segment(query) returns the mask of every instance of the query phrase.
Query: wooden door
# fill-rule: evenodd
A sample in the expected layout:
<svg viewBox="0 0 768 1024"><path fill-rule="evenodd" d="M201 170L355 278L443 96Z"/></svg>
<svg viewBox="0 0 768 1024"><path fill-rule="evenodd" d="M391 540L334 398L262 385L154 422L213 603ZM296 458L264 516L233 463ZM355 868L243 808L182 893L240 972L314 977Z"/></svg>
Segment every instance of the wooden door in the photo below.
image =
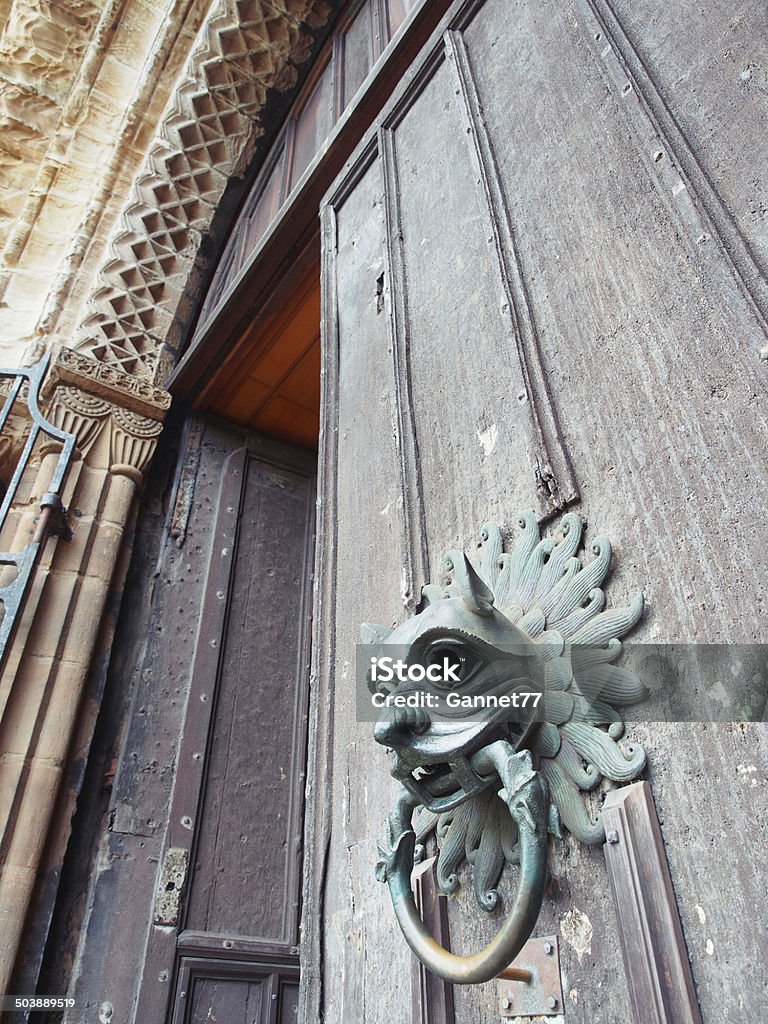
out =
<svg viewBox="0 0 768 1024"><path fill-rule="evenodd" d="M513 528L519 510L532 508L554 534L560 511L570 507L617 543L611 602L621 605L642 587L650 608L634 637L662 641L749 641L758 636L766 563L761 525L768 511L763 472L755 471L754 454L764 448L765 410L759 351L766 342L766 224L751 214L760 185L740 152L721 170L738 137L752 140L765 115L727 54L749 67L760 31L758 4L714 5L639 3L476 0L456 4L328 195L323 211L325 414L321 437L320 599L317 609L319 694L313 713L310 771L315 773L308 857L308 920L302 1019L396 1024L410 1019L410 958L373 867L394 789L384 752L355 714L354 671L360 620L397 624L414 608L424 583L439 579L443 551L476 543L482 523L494 519ZM632 735L645 744L704 1020L721 1018L723 1006L739 1006L740 1019L759 1022L764 1011L741 999L758 936L752 910L766 900L754 857L730 867L723 817L739 831L752 817L751 791L735 784L746 746L764 764L767 752L760 727L697 723L634 725ZM602 850L566 841L552 848L549 891L538 932L560 934L568 1020L594 1022L632 1019ZM451 935L460 952L478 948L495 928L464 894L451 903ZM494 985L456 989L459 1024L492 1024L499 1012ZM686 60L708 69L693 89Z"/></svg>
<svg viewBox="0 0 768 1024"><path fill-rule="evenodd" d="M174 1024L286 1024L295 1020L299 975L298 952L309 657L309 602L313 545L315 459L311 454L207 420L197 444L209 453L201 472L219 482L213 507L196 506L196 516L208 516L211 541L203 604L178 757L178 768L155 904L137 1020L159 1019L169 986L151 970L152 963L174 963L168 1020Z"/></svg>

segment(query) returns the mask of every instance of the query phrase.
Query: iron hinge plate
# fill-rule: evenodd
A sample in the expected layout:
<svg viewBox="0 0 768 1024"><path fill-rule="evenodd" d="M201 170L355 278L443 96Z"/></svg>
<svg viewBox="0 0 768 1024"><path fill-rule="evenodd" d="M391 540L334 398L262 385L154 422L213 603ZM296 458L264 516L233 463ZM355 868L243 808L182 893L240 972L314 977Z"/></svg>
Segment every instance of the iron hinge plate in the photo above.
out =
<svg viewBox="0 0 768 1024"><path fill-rule="evenodd" d="M557 935L530 939L515 959L513 967L530 970L532 976L529 982L514 981L501 979L497 980L500 1015L502 1019L541 1016L550 1016L562 1014L564 1010L559 955L559 947Z"/></svg>
<svg viewBox="0 0 768 1024"><path fill-rule="evenodd" d="M188 853L186 849L175 847L169 847L165 853L159 880L154 911L154 923L157 925L174 926L178 924L181 895L187 873Z"/></svg>

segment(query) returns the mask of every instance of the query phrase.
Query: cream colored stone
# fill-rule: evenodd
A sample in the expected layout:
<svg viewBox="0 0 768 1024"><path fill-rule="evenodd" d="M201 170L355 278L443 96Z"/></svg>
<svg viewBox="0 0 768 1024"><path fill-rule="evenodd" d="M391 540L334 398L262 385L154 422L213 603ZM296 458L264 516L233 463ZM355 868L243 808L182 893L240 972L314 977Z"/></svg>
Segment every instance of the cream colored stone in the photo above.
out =
<svg viewBox="0 0 768 1024"><path fill-rule="evenodd" d="M94 517L70 517L70 527L72 531L72 541L52 540L47 546L39 567L40 572L47 573L54 562L59 573L78 573L85 563L87 569L87 561L84 557L83 548L87 550L90 546L90 538L95 528Z"/></svg>
<svg viewBox="0 0 768 1024"><path fill-rule="evenodd" d="M26 655L1 710L2 720L0 727L0 747L4 754L14 754L23 758L28 755L30 742L34 734L40 707L44 699L47 684L54 662L54 656L39 656L30 651Z"/></svg>
<svg viewBox="0 0 768 1024"><path fill-rule="evenodd" d="M55 656L68 620L76 589L80 586L79 574L71 572L59 574L54 571L48 574L36 608L31 608L28 603L22 613L22 622L27 618L34 618L27 634L25 649L30 655L45 656Z"/></svg>
<svg viewBox="0 0 768 1024"><path fill-rule="evenodd" d="M104 504L114 521L101 522L73 538L67 557L79 548L83 559L78 572L59 570L54 554L62 549L61 541L56 545L51 566L37 601L26 606L24 617L33 620L24 638L24 653L9 691L0 726L0 748L20 756L0 766L0 792L10 798L4 805L16 807L16 820L1 822L3 845L10 851L0 881L0 905L8 908L7 930L0 942L0 988L8 982L27 906L33 892L34 872L20 880L11 870L15 862L38 865L55 807L60 765L65 760L74 733L88 670L119 555L124 524L128 521L135 488L134 482L107 474L103 469L79 478L77 492L89 484L92 491L108 491ZM22 769L25 763L31 766L27 775Z"/></svg>
<svg viewBox="0 0 768 1024"><path fill-rule="evenodd" d="M23 771L26 758L24 754L6 752L0 756L0 835L5 834L9 818L12 812L14 796Z"/></svg>
<svg viewBox="0 0 768 1024"><path fill-rule="evenodd" d="M5 925L0 932L0 965L11 964L13 960L22 928L27 904L26 894L34 887L37 868L8 862L4 869L0 894L0 917ZM8 990L9 968L4 973L0 967L0 978L4 980L3 991Z"/></svg>
<svg viewBox="0 0 768 1024"><path fill-rule="evenodd" d="M62 660L55 663L52 674L53 680L50 703L42 719L33 757L43 761L50 761L54 764L64 763L82 696L83 674L83 665L78 662L70 662Z"/></svg>
<svg viewBox="0 0 768 1024"><path fill-rule="evenodd" d="M22 930L27 908L32 894L48 831L48 826L62 775L62 769L41 761L33 761L29 767L24 794L7 850L3 871L0 877L0 917L3 921L3 927L0 931L0 990L7 991L12 967Z"/></svg>
<svg viewBox="0 0 768 1024"><path fill-rule="evenodd" d="M74 287L80 300L86 289L79 271L86 264L92 276L104 251L106 237L144 153L148 135L145 117L151 107L154 125L212 0L179 5L167 0L106 0L102 3L34 0L15 0L0 40L0 243L6 246L0 274L6 305L0 305L0 350L11 363L21 361L27 348L38 344L39 321L51 318L46 306L49 291L66 295L52 307L58 318L66 306L66 297ZM136 145L137 129L144 135L144 145Z"/></svg>
<svg viewBox="0 0 768 1024"><path fill-rule="evenodd" d="M152 376L157 367L158 348L155 338L170 338L158 308L176 314L184 295L200 233L207 230L215 203L253 138L252 122L241 115L255 116L269 88L288 89L295 83L295 65L309 53L310 39L293 14L289 16L270 6L254 3L232 10L224 3L217 9L178 89L173 107L168 111L150 153L146 175L139 175L134 200L126 205L121 225L111 241L115 258L102 270L104 284L96 290L90 302L91 312L83 321L81 346L102 361L120 363L132 372ZM156 275L151 256L163 262L164 297L146 306L146 296L130 284L136 271L148 279ZM316 20L328 14L323 4L297 4L299 17L311 12ZM149 246L149 270L136 260L136 246L143 238ZM178 198L198 194L200 204L169 203L167 198L175 192ZM194 171L208 168L213 175L208 183L196 180ZM137 313L152 322L144 331L135 329Z"/></svg>

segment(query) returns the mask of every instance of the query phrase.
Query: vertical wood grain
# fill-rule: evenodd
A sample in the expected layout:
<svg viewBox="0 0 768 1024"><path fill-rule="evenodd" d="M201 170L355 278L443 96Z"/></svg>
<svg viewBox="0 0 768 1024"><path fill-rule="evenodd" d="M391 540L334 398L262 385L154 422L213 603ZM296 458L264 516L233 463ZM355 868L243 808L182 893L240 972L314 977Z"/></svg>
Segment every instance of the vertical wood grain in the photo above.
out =
<svg viewBox="0 0 768 1024"><path fill-rule="evenodd" d="M541 355L541 345L532 306L530 291L523 268L505 193L499 174L492 142L486 127L467 48L460 31L450 30L445 35L446 52L460 99L466 138L485 201L487 230L492 236L505 298L504 310L508 315L527 394L526 408L529 418L535 477L540 519L546 519L578 500L579 492L571 460L562 435Z"/></svg>
<svg viewBox="0 0 768 1024"><path fill-rule="evenodd" d="M325 1013L324 977L327 966L325 954L326 898L330 842L333 823L333 790L332 779L335 751L334 681L336 640L335 631L335 606L337 575L337 495L338 427L336 420L339 382L339 334L336 284L337 230L335 210L329 205L323 208L321 216L321 347L321 397L318 474L318 508L313 581L312 654L308 732L305 841L304 846L303 914L300 949L302 977L298 1003L300 1020L319 1021Z"/></svg>
<svg viewBox="0 0 768 1024"><path fill-rule="evenodd" d="M695 243L717 249L715 257L729 267L743 294L768 334L768 233L755 215L761 207L761 186L751 173L747 153L754 147L754 135L763 134L768 126L763 104L755 105L754 93L766 53L762 20L756 19L749 5L740 11L731 4L670 20L668 11L654 4L632 5L606 0L578 0L576 8L612 83L623 100L625 115L636 123L638 146L650 157L648 170L672 179L676 209L686 230L692 230ZM718 142L706 123L718 119L719 133L732 135L726 152L718 155L729 164L727 170L716 163ZM685 79L692 79L714 105L708 109L691 91L682 103L678 95ZM746 124L743 109L752 106L752 124ZM705 75L693 62L710 60ZM690 116L697 103L701 103L699 118ZM740 137L735 134L733 120L744 132ZM740 65L734 50L744 54ZM638 18L647 29L639 30ZM749 204L748 193L756 193ZM749 61L749 49L756 59ZM657 35L665 30L663 41Z"/></svg>
<svg viewBox="0 0 768 1024"><path fill-rule="evenodd" d="M611 886L616 906L623 955L637 1024L702 1024L662 838L649 784L639 782L608 794L603 809L607 840L604 849Z"/></svg>

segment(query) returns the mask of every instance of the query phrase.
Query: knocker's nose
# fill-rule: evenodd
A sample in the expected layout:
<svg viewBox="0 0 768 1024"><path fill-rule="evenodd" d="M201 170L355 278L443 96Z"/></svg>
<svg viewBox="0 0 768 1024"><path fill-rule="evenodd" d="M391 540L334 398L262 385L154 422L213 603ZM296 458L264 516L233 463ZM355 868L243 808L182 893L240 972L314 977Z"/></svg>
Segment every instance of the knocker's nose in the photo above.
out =
<svg viewBox="0 0 768 1024"><path fill-rule="evenodd" d="M398 737L401 737L403 731L400 723L392 719L378 721L374 726L374 737L377 742L388 747L392 747L396 744Z"/></svg>
<svg viewBox="0 0 768 1024"><path fill-rule="evenodd" d="M374 727L374 737L377 742L389 747L396 747L406 741L409 736L424 733L431 723L429 717L422 708L400 707L392 709L387 718L376 723Z"/></svg>

